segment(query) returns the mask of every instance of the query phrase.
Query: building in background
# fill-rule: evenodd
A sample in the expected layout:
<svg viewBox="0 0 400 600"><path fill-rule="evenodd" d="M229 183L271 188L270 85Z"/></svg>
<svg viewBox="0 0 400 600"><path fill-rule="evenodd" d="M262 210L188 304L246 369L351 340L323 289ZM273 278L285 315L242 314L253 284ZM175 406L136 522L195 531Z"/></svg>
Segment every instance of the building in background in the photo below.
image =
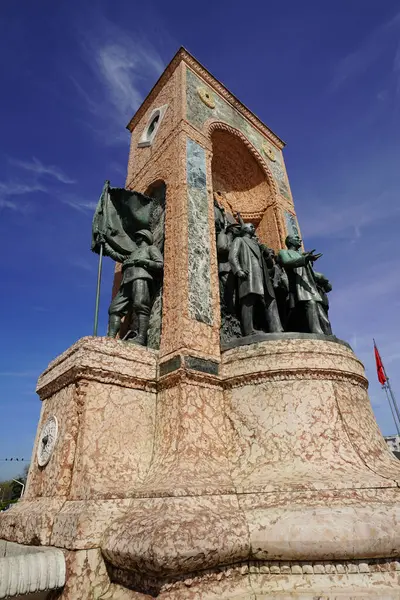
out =
<svg viewBox="0 0 400 600"><path fill-rule="evenodd" d="M396 457L400 459L400 436L398 435L393 435L391 436L384 436L384 438L389 448L394 454Z"/></svg>

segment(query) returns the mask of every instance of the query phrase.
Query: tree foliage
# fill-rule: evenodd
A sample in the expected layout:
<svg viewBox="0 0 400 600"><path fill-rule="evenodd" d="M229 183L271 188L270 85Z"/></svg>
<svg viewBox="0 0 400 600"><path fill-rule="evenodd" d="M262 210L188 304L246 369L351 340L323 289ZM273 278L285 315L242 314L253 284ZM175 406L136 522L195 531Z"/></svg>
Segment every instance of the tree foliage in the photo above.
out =
<svg viewBox="0 0 400 600"><path fill-rule="evenodd" d="M14 503L18 501L21 495L22 488L20 484L13 480L8 480L0 482L0 510L2 510L10 504ZM26 465L23 470L22 474L18 477L14 478L16 479L25 485L29 469L29 465Z"/></svg>

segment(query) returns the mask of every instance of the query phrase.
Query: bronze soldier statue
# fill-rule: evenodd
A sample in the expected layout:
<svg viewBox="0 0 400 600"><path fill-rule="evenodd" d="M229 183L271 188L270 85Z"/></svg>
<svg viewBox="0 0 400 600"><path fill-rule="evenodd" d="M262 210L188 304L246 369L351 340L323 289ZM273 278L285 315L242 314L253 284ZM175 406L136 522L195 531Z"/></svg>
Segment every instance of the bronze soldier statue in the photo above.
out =
<svg viewBox="0 0 400 600"><path fill-rule="evenodd" d="M233 272L238 278L238 289L241 311L241 321L244 337L256 333L254 326L254 317L257 305L261 301L264 311L265 318L269 332L282 332L283 330L280 320L273 287L268 270L272 266L272 262L267 251L267 247L261 247L255 237L255 228L252 223L242 223L241 235L233 240L229 255L229 261Z"/></svg>
<svg viewBox="0 0 400 600"><path fill-rule="evenodd" d="M318 288L318 282L323 280L327 281L323 275L314 271L312 265L322 254L314 254L314 251L304 253L300 251L302 240L296 235L288 235L285 241L287 248L286 250L281 250L278 254L278 260L287 272L289 283L289 299L291 312L304 309L307 330L311 333L330 335L332 334L331 326L326 312L324 308L324 300ZM299 325L302 314L297 314L296 318Z"/></svg>
<svg viewBox="0 0 400 600"><path fill-rule="evenodd" d="M314 271L316 278L317 287L322 299L322 307L328 320L328 324L326 330L328 335L332 335L332 331L331 326L329 319L329 302L328 293L332 290L332 286L329 280L322 274Z"/></svg>
<svg viewBox="0 0 400 600"><path fill-rule="evenodd" d="M106 243L105 248L107 254L117 261L122 262L122 280L120 288L110 305L109 311L108 337L116 337L119 331L122 317L128 313L129 309L133 308L138 320L138 332L133 342L145 346L147 342L147 333L152 302L152 285L156 274L161 272L163 267L163 258L160 251L153 243L153 234L148 230L144 229L136 232L134 238L137 247L127 256L116 252Z"/></svg>
<svg viewBox="0 0 400 600"><path fill-rule="evenodd" d="M214 213L216 236L217 253L219 278L224 286L226 285L228 276L231 271L231 267L229 261L229 252L236 229L240 229L240 225L235 221L234 217L230 213L226 213L225 209L218 202L218 201L214 195Z"/></svg>
<svg viewBox="0 0 400 600"><path fill-rule="evenodd" d="M261 247L267 251L269 256L269 272L273 286L279 314L282 325L285 330L288 318L288 304L289 284L287 274L285 270L279 262L274 250L269 248L262 244Z"/></svg>

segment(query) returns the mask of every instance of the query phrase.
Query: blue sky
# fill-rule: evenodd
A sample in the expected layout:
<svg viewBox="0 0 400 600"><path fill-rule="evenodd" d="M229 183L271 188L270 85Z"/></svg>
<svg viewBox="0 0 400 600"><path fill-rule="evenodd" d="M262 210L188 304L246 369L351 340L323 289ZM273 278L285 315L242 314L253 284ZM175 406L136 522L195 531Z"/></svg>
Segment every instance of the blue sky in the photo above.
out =
<svg viewBox="0 0 400 600"><path fill-rule="evenodd" d="M41 405L34 391L37 377L54 357L92 330L97 261L90 251L91 217L105 178L115 186L123 186L130 138L125 125L180 45L184 46L286 142L285 158L305 245L325 253L318 266L332 279L331 317L335 334L349 341L366 366L372 403L379 424L385 435L394 432L389 409L375 376L371 337L375 337L400 400L400 365L399 326L400 290L398 238L400 226L400 11L398 1L352 0L287 0L281 3L263 0L241 3L205 0L200 6L178 1L131 2L95 0L65 2L20 0L1 4L0 64L2 77L0 171L1 301L0 394L0 458L15 456L29 458ZM106 259L101 301L100 334L105 332L113 263ZM20 467L0 461L0 478L18 474Z"/></svg>

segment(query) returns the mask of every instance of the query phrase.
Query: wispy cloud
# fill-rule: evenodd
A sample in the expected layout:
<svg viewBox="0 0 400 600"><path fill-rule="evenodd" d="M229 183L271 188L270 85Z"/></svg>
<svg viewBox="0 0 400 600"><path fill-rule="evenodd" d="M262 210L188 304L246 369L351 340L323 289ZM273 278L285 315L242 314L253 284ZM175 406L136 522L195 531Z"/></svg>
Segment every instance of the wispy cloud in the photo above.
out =
<svg viewBox="0 0 400 600"><path fill-rule="evenodd" d="M95 124L89 126L103 136L107 142L127 142L128 138L125 132L125 127L164 68L164 63L155 47L147 40L138 34L126 33L107 19L102 19L102 25L99 31L93 31L85 37L85 41L82 47L83 57L89 69L91 77L75 76L71 78L77 91L83 99L86 107L95 120Z"/></svg>
<svg viewBox="0 0 400 600"><path fill-rule="evenodd" d="M344 57L336 66L330 86L331 91L336 91L350 80L352 80L366 72L371 66L387 52L391 52L391 56L390 60L393 66L393 70L398 72L400 59L399 50L400 11L394 17L377 27L365 40L362 44L351 53Z"/></svg>
<svg viewBox="0 0 400 600"><path fill-rule="evenodd" d="M120 175L122 175L125 179L126 175L126 168L124 168L119 164L116 162L112 161L109 165L110 169L111 169Z"/></svg>
<svg viewBox="0 0 400 600"><path fill-rule="evenodd" d="M89 214L93 215L97 205L97 202L83 199L75 195L61 195L60 198L62 202L71 208L75 210L85 214Z"/></svg>
<svg viewBox="0 0 400 600"><path fill-rule="evenodd" d="M27 171L32 172L39 176L49 176L64 184L72 184L77 183L65 174L59 167L51 165L44 165L41 161L34 157L33 157L31 161L24 161L16 159L11 158L9 159L10 163L14 165Z"/></svg>
<svg viewBox="0 0 400 600"><path fill-rule="evenodd" d="M0 182L0 210L5 209L24 214L30 214L34 208L33 204L25 200L24 196L37 192L43 192L47 193L52 191L50 186L49 178L56 180L57 184L72 184L76 182L65 174L60 167L52 165L46 165L36 158L32 158L31 162L12 158L8 158L10 164L29 173L24 176L29 181L17 181L14 179L7 182Z"/></svg>
<svg viewBox="0 0 400 600"><path fill-rule="evenodd" d="M87 260L81 258L71 259L70 262L71 266L76 267L82 270L89 272L93 272L96 268L96 264Z"/></svg>
<svg viewBox="0 0 400 600"><path fill-rule="evenodd" d="M38 373L35 371L6 371L4 372L0 372L0 377L5 377L24 378L38 377Z"/></svg>
<svg viewBox="0 0 400 600"><path fill-rule="evenodd" d="M302 222L302 233L304 237L345 237L353 239L358 239L361 235L362 229L373 223L393 218L400 215L400 206L397 202L393 202L391 197L382 194L380 197L362 202L356 202L351 198L341 198L339 201L326 203L315 202L308 205L303 213Z"/></svg>
<svg viewBox="0 0 400 600"><path fill-rule="evenodd" d="M384 297L392 298L400 293L400 278L396 276L398 268L398 259L382 264L380 261L375 264L367 263L367 269L364 268L357 278L350 283L346 282L346 286L331 293L337 311L344 309L348 312L348 307L352 306L356 307L360 315L362 309L359 305L362 299L364 302L364 308L370 312L374 302L384 306ZM374 272L374 277L371 277L371 272Z"/></svg>
<svg viewBox="0 0 400 600"><path fill-rule="evenodd" d="M114 43L103 47L99 47L95 56L100 76L108 92L109 97L116 110L122 115L129 116L129 112L136 109L140 104L143 97L139 87L139 83L145 73L149 71L157 74L161 72L162 68L162 63L158 61L157 56L152 48L149 52L143 51L140 47L128 48L117 43Z"/></svg>
<svg viewBox="0 0 400 600"><path fill-rule="evenodd" d="M16 202L0 198L0 209L9 209L15 211L17 211L18 210L18 206Z"/></svg>
<svg viewBox="0 0 400 600"><path fill-rule="evenodd" d="M39 191L45 191L46 189L43 185L39 184L27 184L15 182L0 182L0 197L10 196L21 195L28 193Z"/></svg>
<svg viewBox="0 0 400 600"><path fill-rule="evenodd" d="M11 181L9 182L0 182L0 209L8 209L17 212L26 213L30 211L30 205L20 199L16 198L21 196L39 191L46 192L46 188L42 185L37 183L28 184Z"/></svg>

